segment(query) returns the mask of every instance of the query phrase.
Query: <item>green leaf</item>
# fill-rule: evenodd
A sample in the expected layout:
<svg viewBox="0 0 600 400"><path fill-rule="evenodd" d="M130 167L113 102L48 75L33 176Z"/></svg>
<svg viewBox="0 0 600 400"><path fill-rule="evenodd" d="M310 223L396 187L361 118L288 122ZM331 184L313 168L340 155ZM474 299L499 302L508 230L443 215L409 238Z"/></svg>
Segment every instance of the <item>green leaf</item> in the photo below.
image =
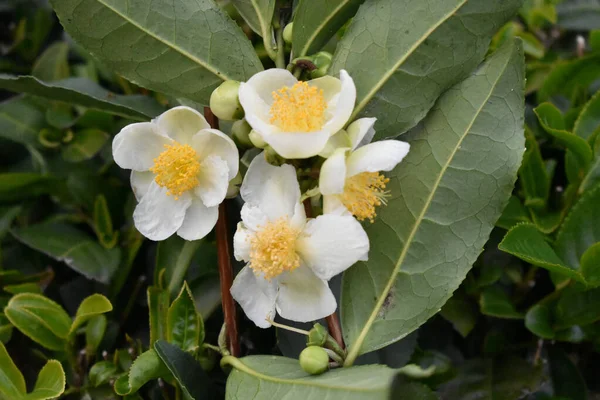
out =
<svg viewBox="0 0 600 400"><path fill-rule="evenodd" d="M26 384L23 375L14 363L12 359L6 350L5 346L0 341L0 394L2 398L11 399L21 399L26 393Z"/></svg>
<svg viewBox="0 0 600 400"><path fill-rule="evenodd" d="M273 393L277 393L280 398L304 398L308 397L328 400L333 399L364 400L388 399L396 370L380 365L359 366L348 368L335 369L318 376L312 376L303 371L300 366L298 360L275 356L251 356L238 359L227 355L221 360L221 365L231 365L234 369L227 380L226 393L226 399L246 400L271 397Z"/></svg>
<svg viewBox="0 0 600 400"><path fill-rule="evenodd" d="M521 4L522 0L434 0L430 1L396 0L367 0L359 9L334 53L330 74L337 75L341 69L345 69L355 81L357 92L356 107L349 121L364 116L386 116L377 121L375 138L396 137L417 124L427 113L441 93L468 75L481 61L486 53L493 34L512 17ZM455 43L461 43L460 50Z"/></svg>
<svg viewBox="0 0 600 400"><path fill-rule="evenodd" d="M590 30L600 28L600 2L597 0L570 0L557 5L556 7L558 19L558 25L566 29L579 30Z"/></svg>
<svg viewBox="0 0 600 400"><path fill-rule="evenodd" d="M103 283L108 283L119 263L120 257L120 248L106 250L85 233L69 225L58 223L43 223L18 229L12 231L13 235L21 242L58 260L64 262L71 268L85 276Z"/></svg>
<svg viewBox="0 0 600 400"><path fill-rule="evenodd" d="M2 343L6 344L11 339L12 335L13 327L9 320L8 320L4 314L0 313L0 343Z"/></svg>
<svg viewBox="0 0 600 400"><path fill-rule="evenodd" d="M565 329L575 325L585 326L600 320L600 288L583 291L573 289L565 292L559 299L557 303L555 315L556 316L554 328L557 330Z"/></svg>
<svg viewBox="0 0 600 400"><path fill-rule="evenodd" d="M3 290L7 292L12 294L25 293L37 293L41 294L42 290L38 283L30 282L23 283L3 286Z"/></svg>
<svg viewBox="0 0 600 400"><path fill-rule="evenodd" d="M581 185L579 191L580 194L590 190L596 186L600 183L600 152L596 151L596 156L595 154L594 160L589 169L587 173L581 182Z"/></svg>
<svg viewBox="0 0 600 400"><path fill-rule="evenodd" d="M292 46L294 57L299 57L313 54L319 51L344 24L355 15L359 7L365 0L327 0L316 2L309 0L301 0L295 10L294 17L294 22L292 34Z"/></svg>
<svg viewBox="0 0 600 400"><path fill-rule="evenodd" d="M156 340L162 339L166 339L167 335L167 318L169 306L169 293L165 290L155 286L152 286L147 288L147 296L149 311L150 339L150 345L152 346Z"/></svg>
<svg viewBox="0 0 600 400"><path fill-rule="evenodd" d="M572 266L564 262L546 240L546 237L532 224L520 224L511 229L506 235L498 247L501 250L517 257L527 262L537 266L573 279L583 282L584 278L579 271L577 266Z"/></svg>
<svg viewBox="0 0 600 400"><path fill-rule="evenodd" d="M551 377L555 396L559 397L563 397L570 400L588 400L588 390L581 374L578 369L564 351L557 347L553 346L548 352Z"/></svg>
<svg viewBox="0 0 600 400"><path fill-rule="evenodd" d="M458 296L455 292L455 295L447 301L440 311L440 315L451 323L456 331L460 333L465 338L472 330L475 326L478 315L476 307L464 296Z"/></svg>
<svg viewBox="0 0 600 400"><path fill-rule="evenodd" d="M69 77L69 72L68 55L69 47L66 42L55 42L46 49L36 61L32 69L32 75L42 81L55 81L65 79Z"/></svg>
<svg viewBox="0 0 600 400"><path fill-rule="evenodd" d="M580 113L574 125L573 132L584 139L589 140L597 129L600 127L600 91L598 91L586 104Z"/></svg>
<svg viewBox="0 0 600 400"><path fill-rule="evenodd" d="M99 152L109 139L109 135L101 130L95 129L85 129L75 133L73 140L62 150L62 156L65 161L76 163L90 159L93 157Z"/></svg>
<svg viewBox="0 0 600 400"><path fill-rule="evenodd" d="M600 209L597 204L600 204L600 185L584 194L573 207L563 223L557 235L555 246L556 253L567 263L571 266L578 269L580 268L580 260L586 250L594 244L600 241Z"/></svg>
<svg viewBox="0 0 600 400"><path fill-rule="evenodd" d="M185 276L195 253L198 249L202 242L201 240L193 241L187 241L175 235L159 243L156 252L156 261L155 274L158 274L161 270L165 269L165 277L167 284L167 289L169 294L174 297L180 289L183 283Z"/></svg>
<svg viewBox="0 0 600 400"><path fill-rule="evenodd" d="M199 346L204 340L204 329L203 322L196 310L193 297L186 283L184 283L178 296L169 307L167 317L167 339L169 343L172 343L187 351L191 350Z"/></svg>
<svg viewBox="0 0 600 400"><path fill-rule="evenodd" d="M404 337L437 312L459 285L476 259L507 202L512 191L524 149L523 126L523 96L524 74L522 49L519 42L509 42L497 52L472 76L443 95L423 123L404 137L412 147L404 161L390 173L388 189L394 194L379 211L377 221L366 228L371 244L368 262L359 262L343 275L341 310L344 335L349 348L348 363L353 362L357 355L380 348ZM400 192L411 193L411 197L399 196Z"/></svg>
<svg viewBox="0 0 600 400"><path fill-rule="evenodd" d="M273 36L272 31L272 23L275 6L275 0L231 0L232 3L239 13L244 19L252 30L267 40L267 44L271 41Z"/></svg>
<svg viewBox="0 0 600 400"><path fill-rule="evenodd" d="M98 348L104 336L106 330L107 324L107 320L105 316L101 314L102 315L97 315L91 318L88 322L85 333L86 339L86 353L90 355L96 354Z"/></svg>
<svg viewBox="0 0 600 400"><path fill-rule="evenodd" d="M75 318L70 328L69 334L73 335L79 327L92 318L99 315L112 311L113 307L109 300L105 296L96 293L84 299L79 306L76 313Z"/></svg>
<svg viewBox="0 0 600 400"><path fill-rule="evenodd" d="M522 204L519 198L513 195L509 200L508 204L503 211L501 216L495 225L502 228L508 230L515 226L516 224L524 222L531 222L527 211Z"/></svg>
<svg viewBox="0 0 600 400"><path fill-rule="evenodd" d="M439 400L439 396L425 385L420 383L407 380L399 375L393 380L390 399L399 400Z"/></svg>
<svg viewBox="0 0 600 400"><path fill-rule="evenodd" d="M50 83L41 81L34 77L28 76L16 76L5 74L0 74L0 88L16 92L26 93L54 100L67 102L71 104L78 105L137 120L147 120L160 114L165 109L153 99L143 95L116 95L93 82L84 78L72 78Z"/></svg>
<svg viewBox="0 0 600 400"><path fill-rule="evenodd" d="M525 205L530 207L543 208L546 204L550 192L551 178L547 175L546 167L542 158L538 143L533 133L530 128L525 126L526 150L524 155L522 164L519 170L519 176L525 197Z"/></svg>
<svg viewBox="0 0 600 400"><path fill-rule="evenodd" d="M174 96L188 98L208 106L210 94L224 80L245 81L263 68L250 42L235 23L212 0L179 0L176 5L162 2L142 2L134 6L120 0L52 0L51 3L65 29L81 45L94 56L123 77L138 85Z"/></svg>
<svg viewBox="0 0 600 400"><path fill-rule="evenodd" d="M600 286L600 242L593 245L585 251L581 258L581 271L587 282L591 285L596 286Z"/></svg>
<svg viewBox="0 0 600 400"><path fill-rule="evenodd" d="M480 299L480 306L482 314L498 318L513 319L523 319L523 314L518 312L515 308L507 294L498 287L496 286L492 286L485 289L482 293Z"/></svg>
<svg viewBox="0 0 600 400"><path fill-rule="evenodd" d="M176 346L160 340L154 344L154 348L158 355L173 375L186 395L192 399L201 399L218 398L217 394L212 386L212 382L206 373L192 355L182 350Z"/></svg>
<svg viewBox="0 0 600 400"><path fill-rule="evenodd" d="M63 350L66 343L66 339L71 325L71 319L64 309L59 305L53 301L39 294L27 293L22 293L12 297L4 310L5 315L16 328L34 341L51 350Z"/></svg>
<svg viewBox="0 0 600 400"><path fill-rule="evenodd" d="M41 370L37 378L33 391L24 397L24 400L44 400L53 399L60 396L64 392L65 388L66 380L64 371L60 362L56 360L49 360Z"/></svg>
<svg viewBox="0 0 600 400"><path fill-rule="evenodd" d="M169 376L169 371L165 365L159 357L154 349L150 349L137 357L131 366L129 372L118 379L115 384L115 392L119 395L123 396L137 392L143 385L151 380Z"/></svg>
<svg viewBox="0 0 600 400"><path fill-rule="evenodd" d="M587 90L594 81L600 77L600 55L599 53L571 60L563 60L556 63L545 79L537 94L537 99L539 103L547 101L553 96L562 95L570 100L574 98L577 92L583 89Z"/></svg>
<svg viewBox="0 0 600 400"><path fill-rule="evenodd" d="M108 383L112 379L118 375L118 371L116 366L113 362L109 361L100 361L93 365L89 372L89 376L90 382L95 388L103 384Z"/></svg>
<svg viewBox="0 0 600 400"><path fill-rule="evenodd" d="M61 181L53 177L35 173L20 173L8 173L0 174L0 202L13 202L36 197L50 193L55 193L61 189Z"/></svg>
<svg viewBox="0 0 600 400"><path fill-rule="evenodd" d="M99 242L106 248L113 248L117 243L118 237L117 233L113 230L113 226L109 208L108 207L106 199L104 195L101 194L96 197L94 204L94 226Z"/></svg>
<svg viewBox="0 0 600 400"><path fill-rule="evenodd" d="M552 328L553 318L552 311L549 305L543 302L540 302L529 309L526 314L525 319L525 326L534 334L542 338L550 340L555 338L555 333L553 327Z"/></svg>
<svg viewBox="0 0 600 400"><path fill-rule="evenodd" d="M19 96L0 103L0 137L20 143L34 146L38 146L38 141L37 139L39 131L45 126L45 114L38 104L28 97Z"/></svg>
<svg viewBox="0 0 600 400"><path fill-rule="evenodd" d="M562 115L556 107L550 103L544 103L533 109L540 123L546 132L553 136L556 140L567 148L576 160L581 178L589 167L593 158L593 152L586 140L572 133L565 130L564 120Z"/></svg>

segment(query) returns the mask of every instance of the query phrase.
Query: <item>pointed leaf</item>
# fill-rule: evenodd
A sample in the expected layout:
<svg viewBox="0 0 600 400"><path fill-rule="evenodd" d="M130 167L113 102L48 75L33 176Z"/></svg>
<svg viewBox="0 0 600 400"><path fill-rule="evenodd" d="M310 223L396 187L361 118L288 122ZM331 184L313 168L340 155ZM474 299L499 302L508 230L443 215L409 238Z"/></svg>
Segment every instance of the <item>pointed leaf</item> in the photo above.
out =
<svg viewBox="0 0 600 400"><path fill-rule="evenodd" d="M498 318L513 319L522 319L524 316L516 310L509 298L498 286L487 287L482 293L480 300L480 305L482 314Z"/></svg>
<svg viewBox="0 0 600 400"><path fill-rule="evenodd" d="M581 258L581 272L589 284L595 286L600 286L600 242L593 245L587 249L584 253Z"/></svg>
<svg viewBox="0 0 600 400"><path fill-rule="evenodd" d="M555 338L555 333L552 326L553 320L552 311L549 304L542 303L538 303L528 310L525 317L525 326L534 334L542 338L550 340Z"/></svg>
<svg viewBox="0 0 600 400"><path fill-rule="evenodd" d="M179 295L173 302L169 308L167 318L167 341L176 345L186 351L192 350L200 345L204 340L204 329L203 322L196 310L192 295L186 283L184 283Z"/></svg>
<svg viewBox="0 0 600 400"><path fill-rule="evenodd" d="M6 344L10 340L12 336L13 326L3 313L0 313L0 342Z"/></svg>
<svg viewBox="0 0 600 400"><path fill-rule="evenodd" d="M45 114L43 109L29 97L19 96L10 99L0 103L0 137L20 143L39 147L38 139L38 134L41 129L46 126Z"/></svg>
<svg viewBox="0 0 600 400"><path fill-rule="evenodd" d="M589 140L597 129L600 127L600 91L598 91L586 104L579 115L576 121L573 129L574 133L584 139Z"/></svg>
<svg viewBox="0 0 600 400"><path fill-rule="evenodd" d="M35 386L32 392L25 396L24 400L44 400L53 399L60 396L64 392L65 388L66 380L64 371L60 362L56 360L49 360L40 372L37 378Z"/></svg>
<svg viewBox="0 0 600 400"><path fill-rule="evenodd" d="M556 318L554 326L556 330L566 329L575 325L585 326L600 320L600 288L590 289L592 290L580 291L575 289L567 291L559 298L556 308Z"/></svg>
<svg viewBox="0 0 600 400"><path fill-rule="evenodd" d="M90 382L95 388L103 384L108 382L119 374L116 366L113 362L109 361L100 361L93 365L89 372L89 376Z"/></svg>
<svg viewBox="0 0 600 400"><path fill-rule="evenodd" d="M272 23L276 0L232 0L233 5L248 24L252 30L267 40L267 44L272 38Z"/></svg>
<svg viewBox="0 0 600 400"><path fill-rule="evenodd" d="M525 222L530 222L530 217L525 208L522 204L519 198L515 196L511 196L509 200L508 204L505 208L499 220L497 221L496 226L509 230L517 224Z"/></svg>
<svg viewBox="0 0 600 400"><path fill-rule="evenodd" d="M70 335L74 334L79 327L92 318L99 315L112 311L113 308L111 302L104 296L100 294L93 294L82 301L78 309L74 320L69 332Z"/></svg>
<svg viewBox="0 0 600 400"><path fill-rule="evenodd" d="M594 81L600 77L600 54L596 53L580 58L575 59L558 61L544 80L537 93L537 99L539 103L550 100L550 98L559 95L563 96L570 100L575 96L577 92L583 89L587 89Z"/></svg>
<svg viewBox="0 0 600 400"><path fill-rule="evenodd" d="M23 375L14 363L12 359L6 350L5 346L0 341L0 397L8 399L18 399L22 397L26 394L26 384Z"/></svg>
<svg viewBox="0 0 600 400"><path fill-rule="evenodd" d="M110 68L130 81L141 86L177 97L184 97L207 105L212 91L224 80L244 81L261 70L262 66L250 42L235 23L211 0L180 0L175 3L161 2L140 2L133 4L119 0L52 0L51 3L65 29L81 45Z"/></svg>
<svg viewBox="0 0 600 400"><path fill-rule="evenodd" d="M96 354L96 352L103 338L106 331L107 323L106 317L102 314L90 318L86 327L85 335L86 337L86 353L92 355Z"/></svg>
<svg viewBox="0 0 600 400"><path fill-rule="evenodd" d="M127 374L118 379L115 385L115 392L122 396L135 393L146 383L157 378L169 376L169 371L154 349L150 349L136 358Z"/></svg>
<svg viewBox="0 0 600 400"><path fill-rule="evenodd" d="M94 204L94 226L99 242L106 248L113 248L117 243L117 235L113 228L112 220L106 199L104 195L102 193L96 197Z"/></svg>
<svg viewBox="0 0 600 400"><path fill-rule="evenodd" d="M156 254L155 282L160 271L165 270L164 277L166 281L168 293L173 297L176 296L181 287L193 257L195 253L203 242L201 240L191 241L187 241L175 235L159 243L157 247Z"/></svg>
<svg viewBox="0 0 600 400"><path fill-rule="evenodd" d="M403 138L411 144L410 152L400 165L389 174L390 182L388 188L392 194L387 206L380 208L377 221L366 228L370 238L371 248L368 262L359 262L343 275L341 309L343 328L351 362L358 354L374 350L401 339L436 313L456 289L478 256L494 225L507 203L512 191L524 149L523 124L523 97L524 71L522 47L519 42L508 42L472 76L443 95L425 121Z"/></svg>
<svg viewBox="0 0 600 400"><path fill-rule="evenodd" d="M32 75L42 81L53 81L65 79L69 77L69 72L68 55L69 47L66 42L55 42L46 49L35 62L32 69Z"/></svg>
<svg viewBox="0 0 600 400"><path fill-rule="evenodd" d="M355 81L357 92L356 107L350 120L363 116L386 116L376 121L376 138L395 137L417 124L427 113L441 93L468 75L481 61L486 53L493 34L512 17L521 4L522 0L432 0L424 1L402 0L367 0L359 9L338 46L334 55L330 73L335 76L344 68Z"/></svg>
<svg viewBox="0 0 600 400"><path fill-rule="evenodd" d="M166 339L167 335L167 318L169 306L169 294L166 290L153 286L152 286L147 288L147 296L149 311L150 339L150 345L152 346L156 340L162 339Z"/></svg>
<svg viewBox="0 0 600 400"><path fill-rule="evenodd" d="M532 131L526 126L525 130L526 144L526 150L524 155L522 164L519 170L519 176L522 188L525 195L525 205L530 207L543 208L546 204L549 194L551 183L551 178L546 171L546 167L542 158L538 143Z"/></svg>

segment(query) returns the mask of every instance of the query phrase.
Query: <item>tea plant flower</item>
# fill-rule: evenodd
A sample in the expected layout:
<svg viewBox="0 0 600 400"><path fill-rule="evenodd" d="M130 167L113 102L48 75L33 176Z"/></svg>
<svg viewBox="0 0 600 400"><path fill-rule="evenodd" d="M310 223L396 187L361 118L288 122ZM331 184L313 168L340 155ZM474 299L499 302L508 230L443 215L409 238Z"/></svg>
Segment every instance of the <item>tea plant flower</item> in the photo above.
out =
<svg viewBox="0 0 600 400"><path fill-rule="evenodd" d="M230 292L256 326L264 328L271 326L267 319L273 319L276 311L286 319L304 322L322 318L334 312L337 306L327 281L360 260L367 260L369 248L368 237L360 224L351 216L323 215L313 219L307 219L303 205L300 201L301 194L295 170L291 165L273 166L267 163L262 153L252 161L240 191L245 203L241 211L242 221L238 225L234 238L234 253L236 260L248 262L235 279Z"/></svg>
<svg viewBox="0 0 600 400"><path fill-rule="evenodd" d="M239 99L245 113L246 120L265 142L283 157L292 159L313 157L322 150L330 137L340 130L347 122L353 110L356 97L356 90L353 80L343 69L340 73L340 79L326 76L306 82L297 80L290 72L284 69L269 69L255 75L240 86Z"/></svg>
<svg viewBox="0 0 600 400"><path fill-rule="evenodd" d="M323 198L323 206L325 214L347 215L352 213L359 221L369 220L373 222L376 215L376 208L385 203L387 195L386 186L389 180L380 171L391 171L405 157L409 150L409 144L395 140L387 140L370 143L375 132L373 128L376 118L362 118L352 123L346 131L342 131L331 140L338 144L347 143L348 147L338 147L323 164L320 172L319 183L319 188Z"/></svg>
<svg viewBox="0 0 600 400"><path fill-rule="evenodd" d="M175 233L187 240L197 240L209 233L217 222L218 206L225 198L229 184L238 172L239 156L236 146L228 136L218 130L212 129L202 115L192 108L181 106L167 111L151 122L145 122L128 125L115 136L112 146L114 160L122 168L131 170L131 185L138 201L133 217L136 228L150 240L163 240Z"/></svg>

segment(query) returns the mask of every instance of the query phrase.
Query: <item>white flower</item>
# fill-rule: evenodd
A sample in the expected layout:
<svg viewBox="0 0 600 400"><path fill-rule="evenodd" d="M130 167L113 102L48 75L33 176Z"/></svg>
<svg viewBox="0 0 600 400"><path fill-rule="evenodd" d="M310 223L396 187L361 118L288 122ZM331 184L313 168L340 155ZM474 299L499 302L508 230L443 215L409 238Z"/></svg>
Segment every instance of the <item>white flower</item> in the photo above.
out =
<svg viewBox="0 0 600 400"><path fill-rule="evenodd" d="M276 311L285 319L304 322L316 320L329 315L336 310L336 301L327 283L330 278L340 273L358 261L367 259L369 248L368 237L360 224L352 216L325 215L307 220L304 208L300 200L300 191L295 170L291 165L273 166L265 161L264 154L260 154L252 161L241 188L241 195L246 202L241 211L242 221L238 225L234 238L234 254L237 260L247 261L246 265L236 277L230 292L250 319L259 327L266 328L271 325L265 318L273 319Z"/></svg>
<svg viewBox="0 0 600 400"><path fill-rule="evenodd" d="M228 136L210 126L201 114L189 107L180 106L167 111L152 121L128 125L115 136L112 146L114 160L122 168L131 170L131 184L138 203L133 215L135 226L143 235L152 240L163 240L175 233L187 240L197 240L208 234L217 222L218 206L226 196L229 184L238 172L239 155L236 146Z"/></svg>
<svg viewBox="0 0 600 400"><path fill-rule="evenodd" d="M245 112L245 118L255 131L261 135L263 140L273 148L277 153L286 158L308 158L316 155L323 149L329 138L340 130L347 122L353 110L356 97L356 89L353 81L346 71L340 71L340 79L328 76L301 83L287 69L270 69L256 74L245 83L242 83L239 92L239 100Z"/></svg>
<svg viewBox="0 0 600 400"><path fill-rule="evenodd" d="M389 171L395 168L407 154L410 147L408 143L395 140L387 140L370 143L375 133L373 128L376 118L362 118L352 123L346 131L341 131L331 139L328 147L338 146L342 143L347 143L348 147L338 147L323 164L320 172L319 183L319 188L323 198L324 214L347 215L351 214L361 221L367 219L373 222L376 212L376 207L384 203L387 195L385 188L389 179L382 175L379 171Z"/></svg>

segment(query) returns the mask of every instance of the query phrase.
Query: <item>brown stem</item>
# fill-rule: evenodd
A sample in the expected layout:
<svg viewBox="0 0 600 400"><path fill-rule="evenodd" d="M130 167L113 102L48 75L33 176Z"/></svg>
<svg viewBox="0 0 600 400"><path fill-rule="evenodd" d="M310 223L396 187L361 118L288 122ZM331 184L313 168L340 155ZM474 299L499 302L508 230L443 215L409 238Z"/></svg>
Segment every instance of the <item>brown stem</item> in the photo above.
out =
<svg viewBox="0 0 600 400"><path fill-rule="evenodd" d="M223 312L226 326L230 354L236 357L240 356L240 351L235 304L230 292L233 281L233 272L231 262L231 254L228 235L226 207L225 202L219 204L219 210L218 219L216 225L217 253L218 257L218 265L220 280L220 286ZM218 120L207 106L204 110L205 117L212 128L218 129Z"/></svg>
<svg viewBox="0 0 600 400"><path fill-rule="evenodd" d="M333 313L325 318L328 326L329 332L331 336L338 344L342 349L345 349L345 346L342 333L341 326L338 316L335 311ZM309 198L304 201L304 206L307 217L312 217L312 209Z"/></svg>

